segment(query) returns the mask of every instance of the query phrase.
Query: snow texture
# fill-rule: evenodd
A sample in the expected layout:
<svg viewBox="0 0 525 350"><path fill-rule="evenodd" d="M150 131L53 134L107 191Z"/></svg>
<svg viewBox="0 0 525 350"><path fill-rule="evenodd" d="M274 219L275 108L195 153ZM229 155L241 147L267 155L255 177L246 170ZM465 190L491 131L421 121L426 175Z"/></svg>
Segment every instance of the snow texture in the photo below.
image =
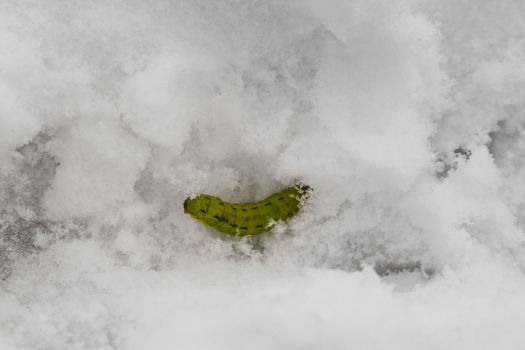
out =
<svg viewBox="0 0 525 350"><path fill-rule="evenodd" d="M187 0L29 1L1 0L0 11L0 349L511 349L525 349L525 119L525 2L521 0ZM182 205L187 196L205 192L236 202L258 200L301 180L315 189L300 215L264 235L239 239L222 235L184 215Z"/></svg>

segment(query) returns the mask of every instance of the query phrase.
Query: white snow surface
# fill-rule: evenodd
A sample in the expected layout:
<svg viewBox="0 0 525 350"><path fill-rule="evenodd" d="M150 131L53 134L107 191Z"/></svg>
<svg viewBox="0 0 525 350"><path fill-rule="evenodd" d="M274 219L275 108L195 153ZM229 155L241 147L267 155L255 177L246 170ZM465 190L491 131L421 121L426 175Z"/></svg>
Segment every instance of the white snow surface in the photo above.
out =
<svg viewBox="0 0 525 350"><path fill-rule="evenodd" d="M60 0L36 1L1 0L0 15L0 349L525 349L525 296L525 2L521 0L105 0ZM232 238L216 232L183 213L184 198L204 192L235 202L258 200L297 181L315 188L299 216L258 237Z"/></svg>

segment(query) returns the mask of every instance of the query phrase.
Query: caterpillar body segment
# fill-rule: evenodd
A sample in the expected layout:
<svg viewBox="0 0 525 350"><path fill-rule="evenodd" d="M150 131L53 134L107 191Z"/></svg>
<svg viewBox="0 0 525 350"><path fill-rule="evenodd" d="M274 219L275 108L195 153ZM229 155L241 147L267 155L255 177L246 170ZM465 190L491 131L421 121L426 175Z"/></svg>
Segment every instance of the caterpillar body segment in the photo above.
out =
<svg viewBox="0 0 525 350"><path fill-rule="evenodd" d="M298 213L301 207L302 199L308 198L311 187L304 185L296 185L285 189L270 196L259 202L237 203L229 203L216 196L202 194L195 197L188 197L184 202L184 211L197 220L222 232L227 234L236 236L255 235L270 230L274 225L276 221L285 221Z"/></svg>

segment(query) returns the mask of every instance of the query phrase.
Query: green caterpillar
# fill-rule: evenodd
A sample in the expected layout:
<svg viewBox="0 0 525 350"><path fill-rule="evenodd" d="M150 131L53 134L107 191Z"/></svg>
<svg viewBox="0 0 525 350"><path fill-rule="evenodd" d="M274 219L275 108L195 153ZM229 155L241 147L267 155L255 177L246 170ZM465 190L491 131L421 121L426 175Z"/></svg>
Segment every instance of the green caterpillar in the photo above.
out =
<svg viewBox="0 0 525 350"><path fill-rule="evenodd" d="M274 194L259 202L237 203L231 203L224 201L218 197L205 194L202 194L195 197L188 197L184 202L184 212L189 214L195 219L224 233L235 236L255 235L269 230L274 227L276 222L280 220L284 221L290 218L299 212L301 205L301 199L307 199L311 188L306 185L295 185Z"/></svg>

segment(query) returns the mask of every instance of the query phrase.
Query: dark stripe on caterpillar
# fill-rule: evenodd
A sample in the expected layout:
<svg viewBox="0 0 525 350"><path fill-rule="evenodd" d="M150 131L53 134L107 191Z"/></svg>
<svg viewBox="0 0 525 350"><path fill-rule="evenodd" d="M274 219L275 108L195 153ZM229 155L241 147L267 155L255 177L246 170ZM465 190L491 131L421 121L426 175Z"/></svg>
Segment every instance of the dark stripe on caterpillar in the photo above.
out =
<svg viewBox="0 0 525 350"><path fill-rule="evenodd" d="M204 194L193 197L188 197L184 202L184 211L199 221L224 233L236 236L252 235L261 233L271 229L276 221L283 221L292 217L300 211L302 200L308 198L311 188L306 185L296 185L285 189L270 196L259 202L239 203L231 203L224 201L218 197Z"/></svg>

